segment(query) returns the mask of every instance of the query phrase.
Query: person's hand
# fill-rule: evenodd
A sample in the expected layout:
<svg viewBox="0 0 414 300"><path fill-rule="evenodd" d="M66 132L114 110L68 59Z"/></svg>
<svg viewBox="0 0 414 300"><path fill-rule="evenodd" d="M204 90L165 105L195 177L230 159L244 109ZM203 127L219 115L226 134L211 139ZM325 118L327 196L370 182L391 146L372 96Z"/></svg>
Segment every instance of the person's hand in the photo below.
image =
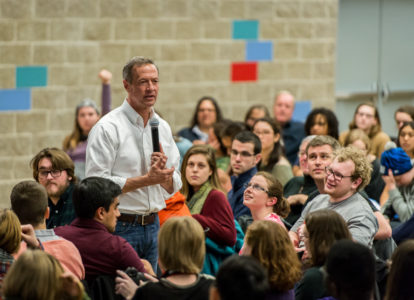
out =
<svg viewBox="0 0 414 300"><path fill-rule="evenodd" d="M193 145L204 145L207 143L201 140L194 140L193 143Z"/></svg>
<svg viewBox="0 0 414 300"><path fill-rule="evenodd" d="M388 172L388 176L382 176L382 178L384 181L388 190L392 190L396 188L396 184L395 179L393 175L392 170L389 169Z"/></svg>
<svg viewBox="0 0 414 300"><path fill-rule="evenodd" d="M303 205L306 201L308 197L307 195L303 194L296 194L288 197L287 200L288 201L290 205L301 204Z"/></svg>
<svg viewBox="0 0 414 300"><path fill-rule="evenodd" d="M33 227L31 224L24 224L26 225L21 225L22 234L22 238L30 248L34 248L36 249L40 248L40 243L37 238Z"/></svg>
<svg viewBox="0 0 414 300"><path fill-rule="evenodd" d="M102 69L99 73L98 75L101 80L103 84L110 84L110 82L112 78L112 73L109 71L105 69Z"/></svg>
<svg viewBox="0 0 414 300"><path fill-rule="evenodd" d="M152 267L152 266L149 261L145 259L141 259L141 261L143 264L146 272L151 275L153 276L157 276L156 275Z"/></svg>
<svg viewBox="0 0 414 300"><path fill-rule="evenodd" d="M120 270L117 270L117 275L118 275L115 280L115 293L121 295L128 300L132 299L138 287L134 281L124 272Z"/></svg>
<svg viewBox="0 0 414 300"><path fill-rule="evenodd" d="M152 165L147 175L152 185L156 184L160 184L169 182L172 180L174 171L175 169L174 167L170 168L166 168L162 169L161 167L162 165L162 161L158 161Z"/></svg>
<svg viewBox="0 0 414 300"><path fill-rule="evenodd" d="M164 154L163 149L160 142L160 152L153 152L151 155L151 167L148 173L148 176L152 183L153 184L160 184L171 181L174 171L174 167L170 168L166 168L167 156Z"/></svg>
<svg viewBox="0 0 414 300"><path fill-rule="evenodd" d="M79 280L79 279L69 272L64 272L60 277L60 278L62 285L62 291L72 299L79 299L79 300L83 298L84 289L83 285Z"/></svg>

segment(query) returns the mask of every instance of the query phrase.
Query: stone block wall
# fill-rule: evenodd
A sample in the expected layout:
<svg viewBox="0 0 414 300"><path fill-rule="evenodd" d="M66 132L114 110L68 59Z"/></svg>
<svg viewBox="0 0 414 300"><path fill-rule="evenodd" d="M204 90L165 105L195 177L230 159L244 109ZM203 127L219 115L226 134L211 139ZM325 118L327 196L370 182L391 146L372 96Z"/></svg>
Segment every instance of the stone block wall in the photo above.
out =
<svg viewBox="0 0 414 300"><path fill-rule="evenodd" d="M125 96L122 85L121 68L130 57L137 55L149 56L158 63L160 70L160 91L156 108L171 125L174 131L188 125L196 102L202 95L210 95L218 99L226 117L241 120L250 104L262 103L271 108L275 93L281 89L291 90L298 99L311 100L314 106L334 107L334 75L338 0L108 0L0 0L0 89L14 89L16 85L16 66L44 65L48 67L48 82L46 87L32 87L32 108L27 111L0 111L0 207L8 207L11 188L20 180L32 178L29 166L30 159L43 148L49 146L61 147L63 139L73 128L75 105L87 96L99 102L101 86L97 75L100 69L106 68L113 73L112 96L112 107L118 106ZM273 45L273 61L259 62L257 82L231 83L231 63L245 61L245 41L232 39L232 24L233 20L259 20L259 40L271 41Z"/></svg>

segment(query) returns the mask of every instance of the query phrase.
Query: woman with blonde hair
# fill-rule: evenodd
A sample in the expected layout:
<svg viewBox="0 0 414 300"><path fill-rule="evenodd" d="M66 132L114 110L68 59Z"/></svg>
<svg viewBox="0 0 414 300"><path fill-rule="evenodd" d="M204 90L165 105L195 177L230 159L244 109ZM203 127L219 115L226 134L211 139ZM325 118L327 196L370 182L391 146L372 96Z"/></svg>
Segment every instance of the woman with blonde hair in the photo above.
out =
<svg viewBox="0 0 414 300"><path fill-rule="evenodd" d="M266 299L282 299L286 300L295 299L293 288L295 284L301 277L301 264L294 249L287 232L285 228L274 222L265 220L254 222L248 227L245 238L244 255L250 255L256 258L267 271L271 291Z"/></svg>
<svg viewBox="0 0 414 300"><path fill-rule="evenodd" d="M380 117L377 109L375 105L371 102L366 102L358 105L355 111L354 116L352 121L349 125L349 130L344 132L340 134L339 139L340 143L344 146L348 133L352 130L357 128L363 130L368 136L371 142L371 149L369 153L374 155L378 158L380 158L383 151L385 145L390 139L386 133L382 131Z"/></svg>
<svg viewBox="0 0 414 300"><path fill-rule="evenodd" d="M21 241L21 229L19 220L15 213L9 209L2 209L0 212L0 300L1 298L2 292L1 288L4 277L14 261L12 254L15 254L19 250Z"/></svg>
<svg viewBox="0 0 414 300"><path fill-rule="evenodd" d="M89 299L85 293L83 286L79 280L71 273L64 273L64 269L56 258L46 252L39 250L27 250L16 260L5 277L3 289L4 295L6 299L37 300L83 299Z"/></svg>
<svg viewBox="0 0 414 300"><path fill-rule="evenodd" d="M254 175L250 181L245 187L243 204L249 208L251 212L254 221L259 220L266 220L273 221L285 227L281 217L284 218L289 214L290 210L289 204L283 196L283 188L280 182L269 173L261 171Z"/></svg>
<svg viewBox="0 0 414 300"><path fill-rule="evenodd" d="M213 277L199 273L203 266L205 254L204 231L200 224L192 217L185 216L183 217L173 217L167 220L161 228L159 232L159 263L163 274L159 281L149 277L147 278L155 281L143 284L138 287L124 272L118 271L119 277L116 278L116 292L129 299L208 299L209 288L213 281Z"/></svg>

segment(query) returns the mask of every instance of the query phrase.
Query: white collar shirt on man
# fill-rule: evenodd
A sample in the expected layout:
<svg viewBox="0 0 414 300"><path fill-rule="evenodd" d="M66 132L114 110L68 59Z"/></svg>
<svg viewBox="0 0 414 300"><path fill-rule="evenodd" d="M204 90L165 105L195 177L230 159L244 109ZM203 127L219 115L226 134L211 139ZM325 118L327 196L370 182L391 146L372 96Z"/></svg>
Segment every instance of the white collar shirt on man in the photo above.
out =
<svg viewBox="0 0 414 300"><path fill-rule="evenodd" d="M148 123L145 128L142 117L125 100L122 105L106 115L94 126L89 135L86 156L86 176L97 176L107 178L118 184L121 188L125 185L127 178L145 175L149 170L151 161L152 145L151 129ZM137 189L119 196L120 203L119 207L120 213L141 214L146 214L157 212L165 207L165 200L173 196L158 184ZM151 116L158 119L160 123L158 128L160 141L164 152L168 159L166 168L176 167L173 176L174 193L181 189L181 178L179 168L180 155L172 136L170 126L153 111Z"/></svg>

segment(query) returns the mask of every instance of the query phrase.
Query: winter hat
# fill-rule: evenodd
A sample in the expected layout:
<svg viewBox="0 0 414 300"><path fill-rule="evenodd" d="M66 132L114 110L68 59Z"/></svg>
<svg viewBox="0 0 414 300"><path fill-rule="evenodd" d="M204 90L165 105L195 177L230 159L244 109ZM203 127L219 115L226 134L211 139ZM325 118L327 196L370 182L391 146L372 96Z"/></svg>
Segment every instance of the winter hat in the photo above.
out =
<svg viewBox="0 0 414 300"><path fill-rule="evenodd" d="M391 169L394 176L401 175L409 171L413 168L413 163L410 158L407 154L402 148L398 147L392 142L388 142L385 147L386 150L382 153L381 158L381 166L380 171L382 175L388 175L388 170Z"/></svg>

